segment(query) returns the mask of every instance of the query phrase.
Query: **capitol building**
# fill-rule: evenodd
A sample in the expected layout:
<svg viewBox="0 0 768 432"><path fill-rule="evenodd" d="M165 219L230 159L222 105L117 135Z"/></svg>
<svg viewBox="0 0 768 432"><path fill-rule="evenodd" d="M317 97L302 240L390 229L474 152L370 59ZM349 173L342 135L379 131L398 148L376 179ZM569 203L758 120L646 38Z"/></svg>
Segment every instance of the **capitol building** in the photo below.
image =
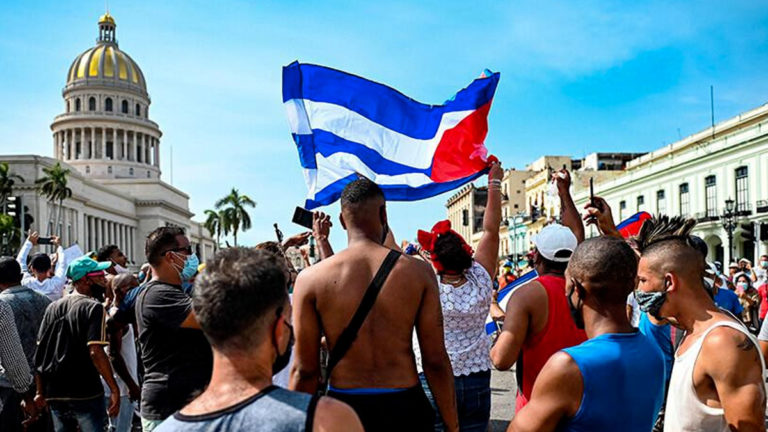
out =
<svg viewBox="0 0 768 432"><path fill-rule="evenodd" d="M66 84L63 89L64 111L52 120L53 157L33 155L0 156L0 160L10 163L10 172L23 176L24 182L18 182L13 193L35 221L32 228L44 235L60 231L64 247L77 243L83 251L94 250L106 244L117 244L134 264L144 262L144 240L151 231L161 226L177 226L185 228L192 244L202 261L213 255L215 244L209 232L199 223L192 220L193 214L189 209L189 195L161 180L160 159L161 131L159 125L150 119L150 99L144 74L137 63L118 46L115 19L107 12L99 18L97 44L78 55L66 71ZM52 225L56 204L51 204L35 190L35 181L44 176L43 169L58 163L71 171L67 182L73 196L64 201L64 211L57 229Z"/></svg>

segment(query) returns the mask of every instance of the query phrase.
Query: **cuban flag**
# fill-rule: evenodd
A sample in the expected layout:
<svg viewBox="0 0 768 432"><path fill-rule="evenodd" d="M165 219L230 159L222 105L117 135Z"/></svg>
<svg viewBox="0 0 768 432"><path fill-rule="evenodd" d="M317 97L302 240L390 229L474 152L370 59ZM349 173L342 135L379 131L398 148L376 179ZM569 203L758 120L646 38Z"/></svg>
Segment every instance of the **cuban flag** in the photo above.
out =
<svg viewBox="0 0 768 432"><path fill-rule="evenodd" d="M488 160L484 141L488 130L487 117L499 79L499 73L486 72L442 105L429 105L418 102L390 87L341 71L321 66L295 62L283 68L283 100L308 189L305 207L311 209L332 203L339 198L345 185L362 176L376 182L382 189L387 200L410 201L428 198L464 185L487 172Z"/></svg>
<svg viewBox="0 0 768 432"><path fill-rule="evenodd" d="M616 227L620 234L625 238L633 237L638 235L643 225L645 220L653 218L649 213L643 211L635 214L631 216L623 221Z"/></svg>
<svg viewBox="0 0 768 432"><path fill-rule="evenodd" d="M525 284L538 278L538 274L535 270L531 270L520 277L499 291L497 298L497 302L502 310L506 310L507 305L513 291L517 288ZM486 334L490 335L497 331L497 326L496 324L489 314L486 320L485 326Z"/></svg>

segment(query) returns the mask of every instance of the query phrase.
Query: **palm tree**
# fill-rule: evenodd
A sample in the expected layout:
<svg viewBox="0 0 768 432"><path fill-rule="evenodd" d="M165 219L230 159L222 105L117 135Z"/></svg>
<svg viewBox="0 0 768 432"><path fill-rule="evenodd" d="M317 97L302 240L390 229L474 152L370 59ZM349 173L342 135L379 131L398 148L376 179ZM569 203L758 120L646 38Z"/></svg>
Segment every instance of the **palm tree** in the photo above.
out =
<svg viewBox="0 0 768 432"><path fill-rule="evenodd" d="M54 166L43 168L44 176L39 179L35 182L40 193L48 199L51 204L58 201L58 215L55 219L54 234L56 233L56 228L60 225L63 212L63 201L72 196L72 190L67 187L68 177L70 173L70 169L64 169L58 161ZM57 233L60 237L61 232Z"/></svg>
<svg viewBox="0 0 768 432"><path fill-rule="evenodd" d="M221 234L228 235L231 228L230 213L226 210L219 210L218 212L214 210L205 210L207 218L203 226L208 229L212 236L216 235L216 243L217 247L220 247L220 242Z"/></svg>
<svg viewBox="0 0 768 432"><path fill-rule="evenodd" d="M236 188L232 188L232 191L226 196L216 202L215 207L220 210L223 209L230 224L230 227L233 233L235 248L237 245L237 233L241 230L244 232L251 228L251 220L245 206L255 207L256 203L246 195L241 195Z"/></svg>
<svg viewBox="0 0 768 432"><path fill-rule="evenodd" d="M5 203L7 199L13 192L13 188L16 181L24 182L24 179L19 175L10 173L9 166L8 162L0 162L0 206Z"/></svg>

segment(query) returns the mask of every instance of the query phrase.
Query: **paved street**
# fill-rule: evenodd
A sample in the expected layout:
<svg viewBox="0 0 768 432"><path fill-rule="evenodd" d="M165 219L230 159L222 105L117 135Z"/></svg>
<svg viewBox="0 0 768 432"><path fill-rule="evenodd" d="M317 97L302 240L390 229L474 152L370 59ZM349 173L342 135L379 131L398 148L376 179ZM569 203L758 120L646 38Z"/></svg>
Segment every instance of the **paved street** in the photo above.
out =
<svg viewBox="0 0 768 432"><path fill-rule="evenodd" d="M515 402L516 384L514 369L504 372L492 370L491 385L492 396L491 407L491 418L489 430L492 432L505 431L509 421L512 417L514 413Z"/></svg>

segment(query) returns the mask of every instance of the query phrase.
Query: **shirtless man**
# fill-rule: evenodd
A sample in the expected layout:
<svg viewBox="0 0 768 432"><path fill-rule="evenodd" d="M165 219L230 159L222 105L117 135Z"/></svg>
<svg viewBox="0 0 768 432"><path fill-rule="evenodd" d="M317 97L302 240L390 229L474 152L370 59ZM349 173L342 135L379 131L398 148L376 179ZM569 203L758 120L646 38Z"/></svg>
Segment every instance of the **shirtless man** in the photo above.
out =
<svg viewBox="0 0 768 432"><path fill-rule="evenodd" d="M756 341L742 324L720 310L706 293L702 280L706 263L700 254L688 241L693 224L678 218L669 221L664 218L646 221L638 241L642 254L638 270L638 300L643 310L658 318L666 318L674 325L685 330L686 334L675 355L675 362L670 381L666 406L665 431L765 431L764 414L766 403L763 372L764 364Z"/></svg>
<svg viewBox="0 0 768 432"><path fill-rule="evenodd" d="M412 334L415 327L422 354L424 372L447 430L458 431L458 423L452 370L445 348L440 302L434 271L425 263L409 256L399 256L350 349L333 370L330 377L329 395L347 403L357 412L366 431L390 430L430 430L434 423L434 413L420 385L412 348ZM317 390L320 376L320 354L321 336L325 334L329 348L333 350L343 330L349 323L370 283L390 250L382 245L388 232L386 207L382 190L368 179L358 179L345 187L341 197L341 223L348 235L348 248L302 272L296 282L293 300L296 342L294 363L291 376L291 389L312 393Z"/></svg>

